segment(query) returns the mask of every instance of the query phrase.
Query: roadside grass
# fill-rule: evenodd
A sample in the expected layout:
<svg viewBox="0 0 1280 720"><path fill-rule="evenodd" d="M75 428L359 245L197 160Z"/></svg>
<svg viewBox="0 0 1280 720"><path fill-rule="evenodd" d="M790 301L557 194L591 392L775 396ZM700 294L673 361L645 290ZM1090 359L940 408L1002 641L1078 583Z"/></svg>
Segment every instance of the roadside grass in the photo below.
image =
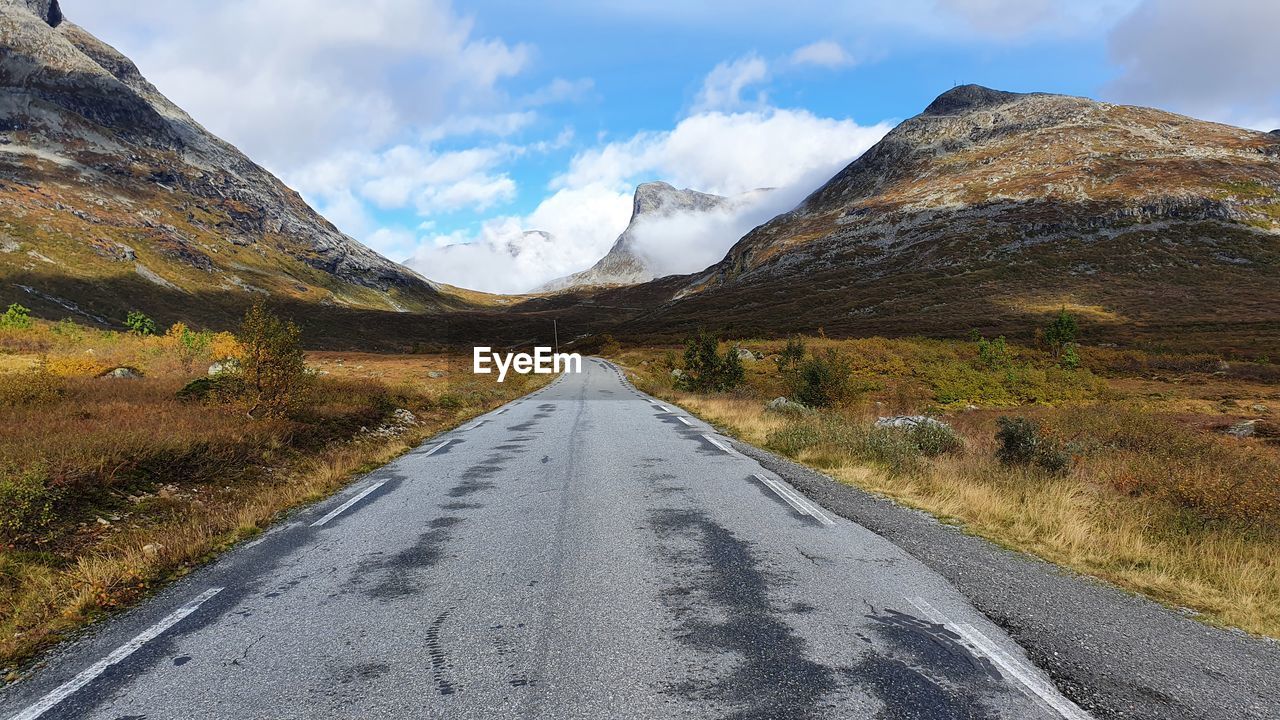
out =
<svg viewBox="0 0 1280 720"><path fill-rule="evenodd" d="M389 461L428 437L526 393L545 381L539 376L513 376L502 384L464 374L466 358L441 355L312 354L307 361L314 370L305 404L285 418L251 419L240 405L180 401L175 393L193 378L203 376L213 356L207 353L192 361L166 340L63 326L64 335L43 322L30 330L0 335L0 428L0 554L0 677L15 676L21 663L65 634L140 599L238 541L257 534L291 508L328 496L358 475ZM137 368L143 378L97 378L102 370L123 366ZM397 421L396 411L404 409L416 416L412 424Z"/></svg>
<svg viewBox="0 0 1280 720"><path fill-rule="evenodd" d="M870 338L840 341L807 337L810 350L834 348L851 360L856 393L839 407L803 413L766 411L765 402L787 394L787 385L773 360L783 345L777 341L744 341L739 344L767 356L747 366L747 383L731 393L704 395L676 390L671 374L674 356L668 348L631 348L617 355L641 389L683 407L742 439L823 471L838 480L901 501L1011 549L1026 552L1193 613L1207 622L1280 638L1280 478L1280 448L1273 439L1227 437L1220 431L1246 417L1273 419L1280 396L1280 367L1263 363L1225 363L1213 355L1152 354L1111 348L1081 348L1083 367L1072 371L1056 367L1046 353L1031 347L1010 345L1012 367L986 367L972 341ZM996 421L999 416L1027 417L1071 456L1070 468L1057 474L1034 466L1008 466L997 460ZM879 416L929 414L948 423L963 444L943 448L873 425Z"/></svg>

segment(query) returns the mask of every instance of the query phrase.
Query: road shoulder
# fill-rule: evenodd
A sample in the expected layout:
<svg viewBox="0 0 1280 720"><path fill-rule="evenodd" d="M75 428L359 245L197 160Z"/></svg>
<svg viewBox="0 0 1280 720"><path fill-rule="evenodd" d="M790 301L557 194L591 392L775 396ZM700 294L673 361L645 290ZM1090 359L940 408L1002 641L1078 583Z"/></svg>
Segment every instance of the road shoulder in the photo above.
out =
<svg viewBox="0 0 1280 720"><path fill-rule="evenodd" d="M1280 643L1234 631L1207 626L1149 600L967 534L924 513L842 483L806 467L734 439L737 449L777 474L824 507L863 526L901 547L956 586L977 608L1023 646L1033 661L1048 673L1064 694L1099 718L1136 718L1144 720L1229 720L1280 718Z"/></svg>

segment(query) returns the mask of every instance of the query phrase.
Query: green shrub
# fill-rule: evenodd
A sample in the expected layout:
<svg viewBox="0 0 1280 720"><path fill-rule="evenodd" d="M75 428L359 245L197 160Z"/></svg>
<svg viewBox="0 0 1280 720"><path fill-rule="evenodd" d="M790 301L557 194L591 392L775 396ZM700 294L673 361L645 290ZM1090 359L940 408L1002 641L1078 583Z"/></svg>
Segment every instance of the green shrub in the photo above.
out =
<svg viewBox="0 0 1280 720"><path fill-rule="evenodd" d="M141 312L136 310L128 311L125 322L126 327L133 333L140 336L148 336L156 334L157 326L153 319Z"/></svg>
<svg viewBox="0 0 1280 720"><path fill-rule="evenodd" d="M745 370L734 348L730 347L722 356L719 352L719 340L716 336L701 330L698 335L687 338L685 343L683 375L678 379L678 385L683 389L700 392L724 392L739 386L745 381Z"/></svg>
<svg viewBox="0 0 1280 720"><path fill-rule="evenodd" d="M51 327L53 333L73 341L78 341L84 339L85 335L85 329L74 321L68 318L64 318Z"/></svg>
<svg viewBox="0 0 1280 720"><path fill-rule="evenodd" d="M24 472L13 474L6 471L0 475L0 537L7 542L11 542L22 536L43 529L54 519L53 509L57 498L57 492L48 486L46 474L40 469L30 469Z"/></svg>
<svg viewBox="0 0 1280 720"><path fill-rule="evenodd" d="M833 349L829 349L821 355L812 355L802 361L796 369L788 374L794 399L804 405L811 407L829 407L840 403L847 399L850 394L851 382L851 366L847 359Z"/></svg>
<svg viewBox="0 0 1280 720"><path fill-rule="evenodd" d="M240 364L244 392L249 403L248 413L252 417L281 417L302 402L307 379L300 329L295 323L281 319L270 311L263 302L257 302L248 310L242 322L237 339L244 351Z"/></svg>
<svg viewBox="0 0 1280 720"><path fill-rule="evenodd" d="M804 340L798 336L791 336L776 360L779 371L785 373L796 369L804 359L806 352L806 346Z"/></svg>
<svg viewBox="0 0 1280 720"><path fill-rule="evenodd" d="M1012 363L1012 355L1004 337L1000 336L990 341L985 338L979 338L977 343L979 364L988 369L1002 369L1010 367Z"/></svg>
<svg viewBox="0 0 1280 720"><path fill-rule="evenodd" d="M963 449L964 445L963 439L949 426L939 423L922 423L911 427L907 433L912 444L919 449L920 453L928 457L937 457L942 455L956 453Z"/></svg>
<svg viewBox="0 0 1280 720"><path fill-rule="evenodd" d="M1074 342L1065 346L1062 351L1059 362L1062 367L1069 369L1077 369L1081 364L1081 358L1079 354L1078 347Z"/></svg>
<svg viewBox="0 0 1280 720"><path fill-rule="evenodd" d="M15 303L8 306L7 310L0 317L0 328L13 329L30 329L34 324L34 320L31 318L29 309L19 304Z"/></svg>
<svg viewBox="0 0 1280 720"><path fill-rule="evenodd" d="M244 394L244 382L238 375L229 373L221 373L217 375L197 378L188 383L176 393L178 399L188 402L207 402L224 403L231 402Z"/></svg>
<svg viewBox="0 0 1280 720"><path fill-rule="evenodd" d="M1045 340L1049 345L1055 359L1060 358L1064 348L1076 341L1078 329L1076 318L1063 308L1049 325L1044 330L1043 335Z"/></svg>
<svg viewBox="0 0 1280 720"><path fill-rule="evenodd" d="M998 460L1004 465L1035 465L1047 471L1057 473L1069 469L1071 456L1059 442L1043 434L1038 424L1027 418L1016 418L1003 416L997 419L998 426L996 437L999 444L996 454Z"/></svg>

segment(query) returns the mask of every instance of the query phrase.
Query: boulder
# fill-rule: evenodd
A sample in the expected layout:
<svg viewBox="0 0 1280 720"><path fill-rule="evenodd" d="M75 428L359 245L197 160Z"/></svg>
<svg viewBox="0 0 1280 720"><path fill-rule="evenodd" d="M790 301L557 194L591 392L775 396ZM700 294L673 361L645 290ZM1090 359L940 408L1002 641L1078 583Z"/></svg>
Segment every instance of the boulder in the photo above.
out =
<svg viewBox="0 0 1280 720"><path fill-rule="evenodd" d="M738 348L736 350L738 358L744 362L755 362L757 359L756 355L751 351L745 348Z"/></svg>
<svg viewBox="0 0 1280 720"><path fill-rule="evenodd" d="M437 379L445 376L445 373L441 371L437 371L433 370L428 372L427 374L429 378Z"/></svg>
<svg viewBox="0 0 1280 720"><path fill-rule="evenodd" d="M233 358L228 358L212 363L208 369L207 374L211 376L221 375L219 374L237 372L240 368L237 360Z"/></svg>
<svg viewBox="0 0 1280 720"><path fill-rule="evenodd" d="M877 419L874 425L880 428L914 429L920 427L931 427L950 430L950 425L944 422L928 416L920 415L902 416L882 417Z"/></svg>
<svg viewBox="0 0 1280 720"><path fill-rule="evenodd" d="M671 377L678 379L684 377L685 373L679 368L674 368L671 372Z"/></svg>
<svg viewBox="0 0 1280 720"><path fill-rule="evenodd" d="M1225 431L1227 435L1238 438L1247 438L1255 436L1257 430L1258 420L1249 420L1234 424Z"/></svg>
<svg viewBox="0 0 1280 720"><path fill-rule="evenodd" d="M768 402L765 407L767 411L792 413L805 412L810 411L807 407L797 402L791 400L785 397L779 397Z"/></svg>
<svg viewBox="0 0 1280 720"><path fill-rule="evenodd" d="M105 371L98 376L101 378L126 379L139 379L143 377L143 373L134 367L122 366Z"/></svg>

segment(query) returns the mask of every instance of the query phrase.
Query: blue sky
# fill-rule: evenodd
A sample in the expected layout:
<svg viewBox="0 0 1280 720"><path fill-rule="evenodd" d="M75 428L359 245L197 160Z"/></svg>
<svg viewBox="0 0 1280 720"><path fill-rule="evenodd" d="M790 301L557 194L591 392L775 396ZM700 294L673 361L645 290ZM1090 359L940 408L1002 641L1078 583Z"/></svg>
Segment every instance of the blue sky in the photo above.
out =
<svg viewBox="0 0 1280 720"><path fill-rule="evenodd" d="M1280 24L1280 4L1263 0L928 0L673 2L448 2L444 0L93 0L62 0L66 15L131 56L152 82L200 121L279 175L345 231L395 260L404 260L430 278L491 291L519 291L591 265L626 224L634 184L653 179L728 195L764 186L782 188L745 215L670 238L671 271L690 272L725 249L758 219L788 208L881 136L955 83L977 83L1008 90L1057 92L1149 105L1262 129L1280 126L1280 47L1270 35ZM549 230L554 239L523 235L524 230Z"/></svg>

